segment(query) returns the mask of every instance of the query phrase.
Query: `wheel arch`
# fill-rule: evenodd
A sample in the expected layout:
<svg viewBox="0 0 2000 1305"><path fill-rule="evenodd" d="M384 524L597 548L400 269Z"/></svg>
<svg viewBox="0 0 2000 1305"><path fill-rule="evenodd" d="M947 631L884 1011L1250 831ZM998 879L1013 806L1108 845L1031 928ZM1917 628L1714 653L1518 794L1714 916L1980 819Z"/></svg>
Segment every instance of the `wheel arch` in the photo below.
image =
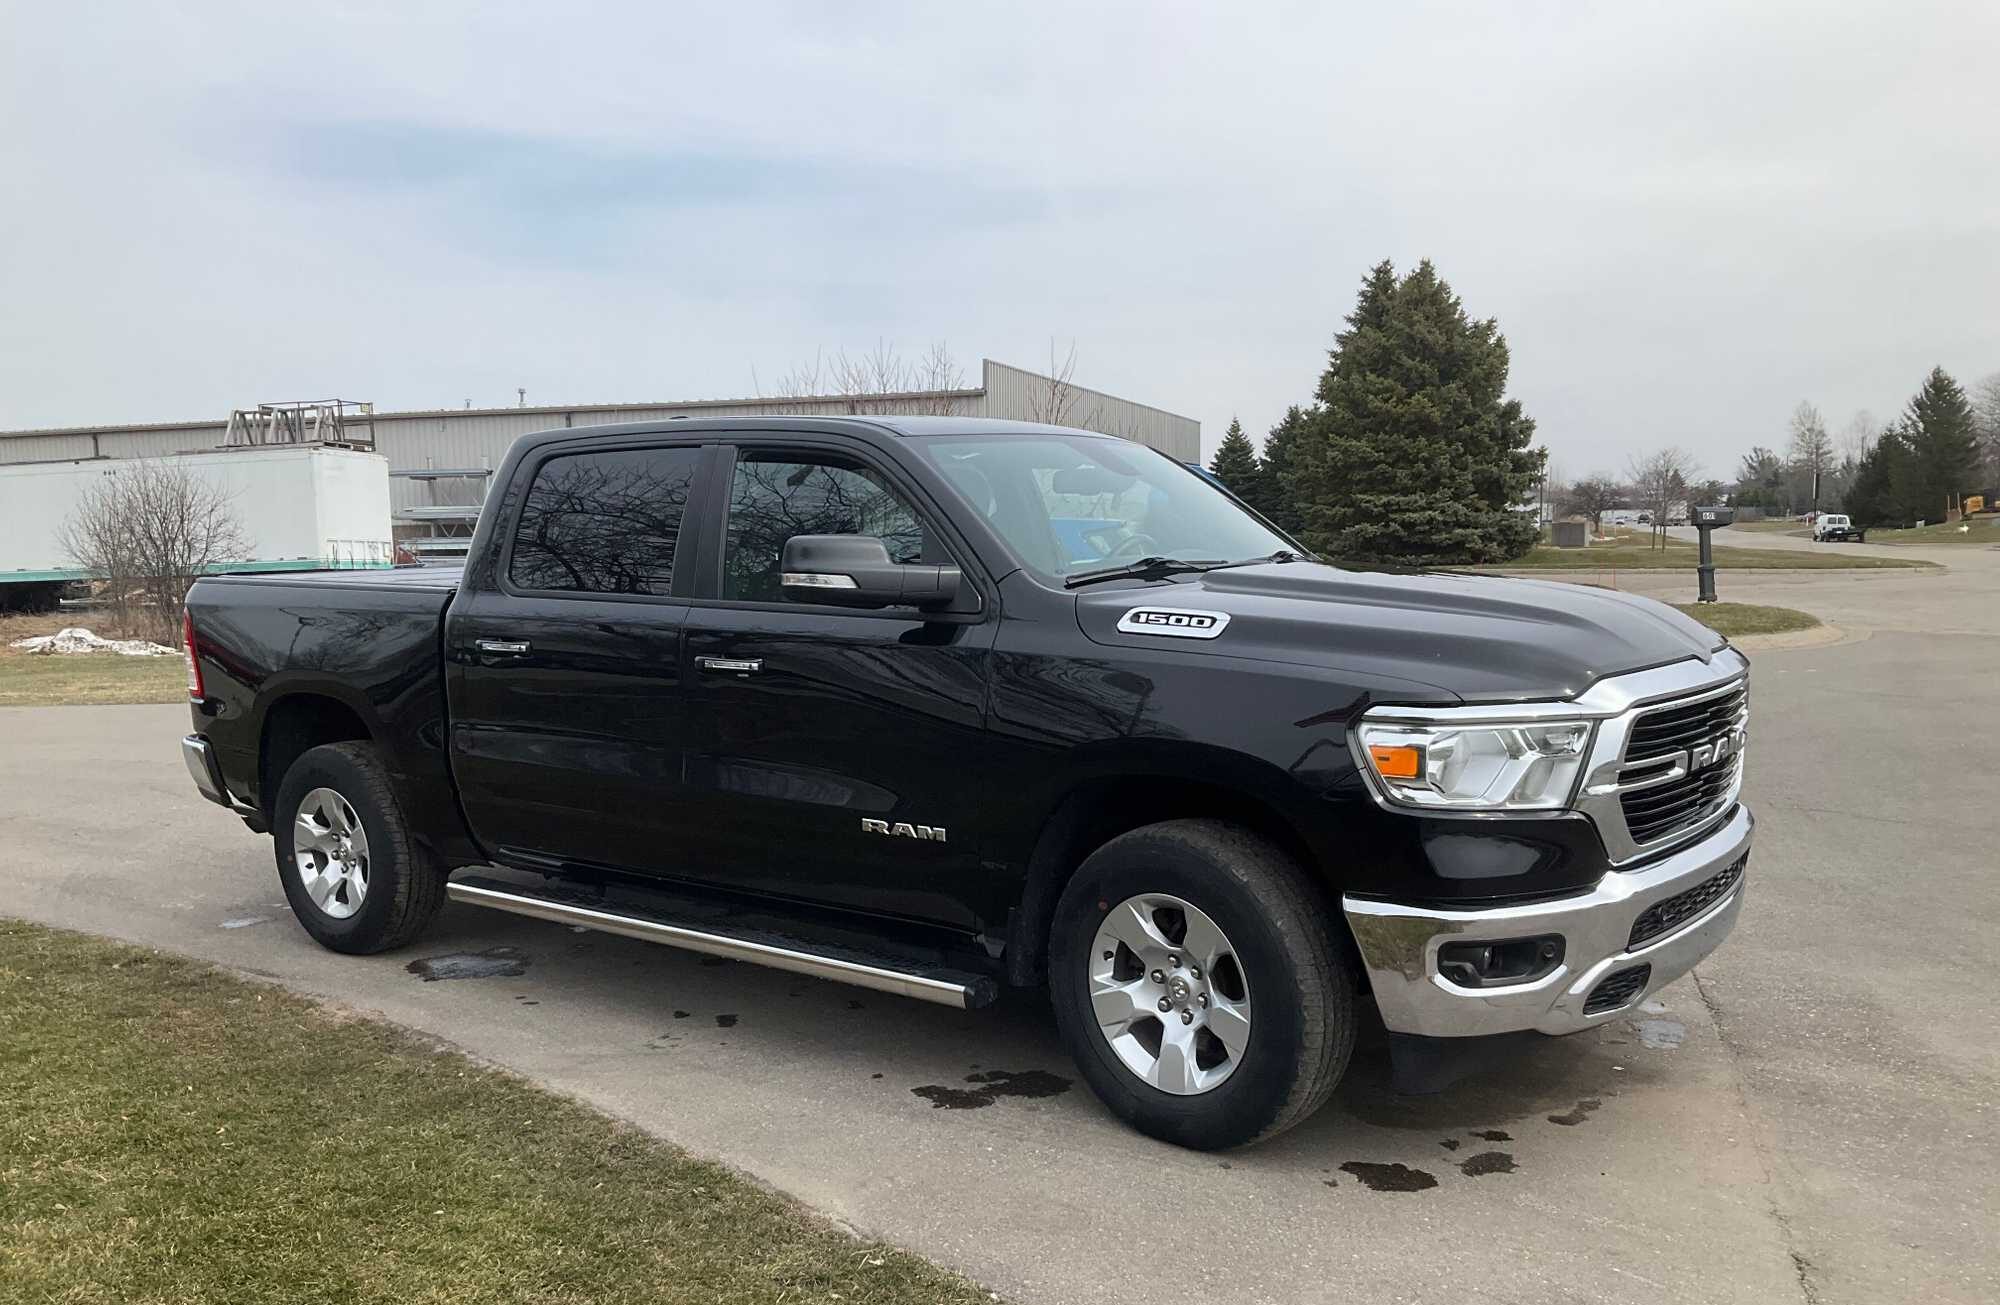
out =
<svg viewBox="0 0 2000 1305"><path fill-rule="evenodd" d="M1166 820L1202 817L1227 821L1264 837L1297 861L1313 881L1326 885L1326 873L1298 819L1270 797L1275 787L1222 767L1199 774L1182 767L1170 772L1139 770L1093 775L1070 784L1050 804L1028 859L1022 893L1008 929L1005 966L1009 984L1034 987L1044 979L1048 941L1058 899L1071 876L1092 851L1127 831Z"/></svg>
<svg viewBox="0 0 2000 1305"><path fill-rule="evenodd" d="M274 819L273 806L285 774L303 753L322 744L350 741L376 742L376 736L362 712L345 698L314 688L302 687L271 699L264 708L258 736L258 805L267 821Z"/></svg>

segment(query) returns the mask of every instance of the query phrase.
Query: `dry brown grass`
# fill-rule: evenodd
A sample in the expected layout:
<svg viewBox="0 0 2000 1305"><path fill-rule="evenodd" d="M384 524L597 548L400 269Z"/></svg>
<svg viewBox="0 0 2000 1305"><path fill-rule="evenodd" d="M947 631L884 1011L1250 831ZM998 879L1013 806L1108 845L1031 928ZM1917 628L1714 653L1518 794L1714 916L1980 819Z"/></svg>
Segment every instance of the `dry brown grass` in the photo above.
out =
<svg viewBox="0 0 2000 1305"><path fill-rule="evenodd" d="M22 652L10 646L15 640L53 633L69 626L81 626L107 638L154 637L146 634L132 636L114 628L103 614L71 611L51 614L0 614L0 707L87 704L172 703L186 700L184 663L179 658L122 656L115 654L39 655Z"/></svg>

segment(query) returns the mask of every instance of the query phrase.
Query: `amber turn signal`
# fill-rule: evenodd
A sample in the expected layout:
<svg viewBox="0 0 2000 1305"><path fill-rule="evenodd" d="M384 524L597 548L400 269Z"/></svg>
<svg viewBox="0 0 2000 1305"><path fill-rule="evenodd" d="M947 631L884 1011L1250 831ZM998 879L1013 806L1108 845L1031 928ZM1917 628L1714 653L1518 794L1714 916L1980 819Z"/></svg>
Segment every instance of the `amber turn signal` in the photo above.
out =
<svg viewBox="0 0 2000 1305"><path fill-rule="evenodd" d="M1421 774L1422 762L1422 751L1419 747L1408 745L1387 745L1371 744L1368 749L1371 760L1379 774L1385 778L1398 779L1415 779Z"/></svg>

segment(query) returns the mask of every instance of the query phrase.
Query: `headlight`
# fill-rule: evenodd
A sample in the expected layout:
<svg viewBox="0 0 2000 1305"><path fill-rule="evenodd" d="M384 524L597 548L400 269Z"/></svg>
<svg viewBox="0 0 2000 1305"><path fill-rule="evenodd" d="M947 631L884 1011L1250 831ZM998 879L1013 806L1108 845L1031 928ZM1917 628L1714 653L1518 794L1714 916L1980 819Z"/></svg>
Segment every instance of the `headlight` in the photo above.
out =
<svg viewBox="0 0 2000 1305"><path fill-rule="evenodd" d="M1594 727L1594 721L1482 721L1456 724L1441 713L1434 719L1363 719L1357 731L1357 752L1379 782L1378 789L1392 802L1415 807L1475 811L1553 810L1568 806L1577 789Z"/></svg>

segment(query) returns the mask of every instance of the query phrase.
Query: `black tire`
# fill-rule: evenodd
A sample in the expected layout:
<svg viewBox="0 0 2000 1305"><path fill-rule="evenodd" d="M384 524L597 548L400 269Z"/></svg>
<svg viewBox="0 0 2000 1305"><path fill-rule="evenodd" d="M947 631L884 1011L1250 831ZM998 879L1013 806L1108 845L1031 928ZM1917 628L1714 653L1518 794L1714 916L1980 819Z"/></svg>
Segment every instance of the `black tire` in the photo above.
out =
<svg viewBox="0 0 2000 1305"><path fill-rule="evenodd" d="M282 780L273 812L274 847L280 882L297 919L309 934L323 946L341 953L370 954L402 946L416 938L432 922L444 900L447 874L414 839L387 772L369 743L347 742L317 746L300 755ZM294 838L300 805L311 792L330 788L350 805L367 837L367 888L353 914L338 919L312 902L294 857Z"/></svg>
<svg viewBox="0 0 2000 1305"><path fill-rule="evenodd" d="M1341 1079L1352 1051L1357 1018L1352 950L1332 897L1276 846L1243 828L1217 820L1187 819L1150 825L1114 838L1085 859L1058 902L1049 948L1050 986L1059 1029L1082 1075L1113 1113L1147 1135L1198 1150L1224 1149L1268 1138L1303 1121L1326 1101ZM1207 913L1235 948L1253 1013L1242 1062L1217 1086L1191 1096L1154 1088L1120 1060L1098 1025L1091 1006L1089 969L1099 928L1117 905L1140 894L1170 894Z"/></svg>

